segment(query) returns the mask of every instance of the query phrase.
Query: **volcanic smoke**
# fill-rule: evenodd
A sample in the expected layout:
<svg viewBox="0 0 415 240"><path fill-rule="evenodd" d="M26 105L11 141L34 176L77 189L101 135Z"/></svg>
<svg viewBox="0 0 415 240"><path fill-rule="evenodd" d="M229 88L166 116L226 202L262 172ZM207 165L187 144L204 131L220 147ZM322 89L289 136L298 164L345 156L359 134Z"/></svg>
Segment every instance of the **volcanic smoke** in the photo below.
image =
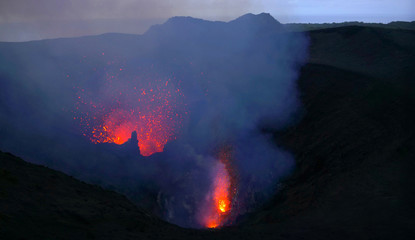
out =
<svg viewBox="0 0 415 240"><path fill-rule="evenodd" d="M274 194L279 180L290 172L294 165L293 156L277 147L273 139L261 129L279 129L290 123L299 106L296 82L299 68L305 59L306 40L302 34L286 32L282 25L268 14L253 15L248 14L230 22L212 22L190 18L172 18L162 25L154 26L140 38L134 39L134 49L125 49L123 58L100 52L82 59L82 69L89 69L74 76L75 107L73 113L84 137L96 144L124 144L136 130L140 154L149 160L144 165L139 157L117 160L108 160L108 170L103 170L102 176L111 176L105 181L112 185L117 180L120 188L138 189L131 195L143 196L139 189L150 190L152 197L157 198L156 206L151 205L164 219L183 227L216 228L232 224L238 215L250 212ZM229 146L215 151L222 143L231 143L232 151ZM114 165L119 169L115 174L110 165ZM95 61L88 62L89 57Z"/></svg>

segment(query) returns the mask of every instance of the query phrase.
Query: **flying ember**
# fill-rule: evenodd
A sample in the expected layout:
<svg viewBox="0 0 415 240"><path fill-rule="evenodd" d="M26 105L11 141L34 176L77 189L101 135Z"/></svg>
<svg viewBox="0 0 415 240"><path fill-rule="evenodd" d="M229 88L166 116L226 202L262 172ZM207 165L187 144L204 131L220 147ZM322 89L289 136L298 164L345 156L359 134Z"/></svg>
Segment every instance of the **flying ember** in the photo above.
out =
<svg viewBox="0 0 415 240"><path fill-rule="evenodd" d="M133 79L123 76L128 79L121 81L119 76L107 75L104 88L99 94L95 94L89 91L82 89L78 92L78 96L76 106L76 117L80 122L82 133L94 143L109 143L122 144L128 141L133 131L137 132L138 145L141 156L149 156L157 152L162 152L166 143L170 140L175 139L184 117L187 113L183 95L173 78L162 79L152 76L145 79L135 76Z"/></svg>

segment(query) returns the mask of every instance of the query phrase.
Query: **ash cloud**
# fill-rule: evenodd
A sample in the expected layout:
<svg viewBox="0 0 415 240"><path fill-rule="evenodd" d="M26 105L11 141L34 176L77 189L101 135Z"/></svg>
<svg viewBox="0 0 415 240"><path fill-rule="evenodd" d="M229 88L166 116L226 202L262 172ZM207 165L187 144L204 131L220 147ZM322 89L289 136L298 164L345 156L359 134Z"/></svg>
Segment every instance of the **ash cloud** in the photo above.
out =
<svg viewBox="0 0 415 240"><path fill-rule="evenodd" d="M238 215L248 211L254 206L260 204L272 194L279 179L286 176L292 168L294 163L291 155L275 146L271 139L260 131L261 127L281 128L290 123L299 105L297 97L296 80L299 67L304 60L306 42L302 35L285 32L280 24L268 14L253 15L249 14L228 23L215 23L189 18L173 18L163 25L150 29L148 37L156 39L168 39L168 43L160 42L161 46L167 44L163 50L180 57L190 58L195 66L200 66L197 70L204 73L203 79L187 78L183 85L186 96L190 99L189 109L192 114L186 134L180 141L188 142L193 151L207 158L215 147L228 144L234 147L234 163L238 180L238 193L235 200L235 206L238 205ZM207 95L201 94L203 90L207 91Z"/></svg>
<svg viewBox="0 0 415 240"><path fill-rule="evenodd" d="M210 171L217 165L217 150L222 146L232 146L233 154L231 163L237 188L233 201L233 209L229 221L234 220L240 215L253 210L275 193L279 179L289 175L294 166L293 157L275 144L269 136L260 130L264 128L279 129L291 123L299 106L296 82L300 66L305 62L307 39L300 33L289 33L269 14L248 14L230 22L214 22L185 17L170 18L166 23L152 27L143 35L110 34L94 37L42 41L27 43L0 43L1 112L1 133L4 137L0 142L0 149L12 152L28 160L58 169L92 183L96 183L123 193L140 206L175 224L186 227L202 227L198 221L199 210L212 183ZM106 74L122 69L117 76L117 90L122 90L123 86L142 85L156 77L161 80L172 79L169 83L181 90L185 97L186 108L189 112L176 139L168 142L164 147L164 151L147 157L140 156L134 138L122 145L107 143L95 144L83 135L78 122L74 117L74 104L77 100L80 87L104 103L114 100L105 85ZM136 95L126 95L122 100L130 103L135 101Z"/></svg>

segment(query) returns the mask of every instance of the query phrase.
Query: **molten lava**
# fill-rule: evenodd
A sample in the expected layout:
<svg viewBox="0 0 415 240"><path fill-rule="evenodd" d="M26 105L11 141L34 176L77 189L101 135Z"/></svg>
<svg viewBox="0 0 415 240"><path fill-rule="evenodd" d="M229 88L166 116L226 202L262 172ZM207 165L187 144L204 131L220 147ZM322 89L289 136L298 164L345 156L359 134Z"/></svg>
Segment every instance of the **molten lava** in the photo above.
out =
<svg viewBox="0 0 415 240"><path fill-rule="evenodd" d="M133 131L137 131L138 146L140 150L140 154L144 156L149 156L157 152L162 152L166 143L175 138L182 125L183 118L187 113L183 95L174 77L165 79L154 76L146 76L146 78L135 76L123 76L123 79L115 74L107 74L106 80L103 87L98 94L92 94L93 90L88 91L78 87L78 94L74 119L78 119L84 136L88 137L93 143L109 143L122 144L128 141Z"/></svg>
<svg viewBox="0 0 415 240"><path fill-rule="evenodd" d="M102 143L106 142L108 143L123 144L130 138L131 132L136 131L137 133L138 145L140 150L140 154L144 156L149 156L156 152L162 152L165 144L174 137L174 123L172 119L166 119L166 116L162 114L157 114L157 112L164 113L165 110L156 107L152 111L146 112L140 112L138 108L134 111L128 111L121 109L112 110L109 114L103 117L103 124L93 128L91 140L96 143Z"/></svg>
<svg viewBox="0 0 415 240"><path fill-rule="evenodd" d="M230 151L229 149L223 149L219 155L219 161L215 169L214 173L214 177L211 194L209 195L211 199L209 199L207 209L204 214L203 218L204 226L208 228L215 228L223 225L226 218L229 214L231 210L231 205L233 193L231 189L232 189L232 182L231 176L229 171Z"/></svg>

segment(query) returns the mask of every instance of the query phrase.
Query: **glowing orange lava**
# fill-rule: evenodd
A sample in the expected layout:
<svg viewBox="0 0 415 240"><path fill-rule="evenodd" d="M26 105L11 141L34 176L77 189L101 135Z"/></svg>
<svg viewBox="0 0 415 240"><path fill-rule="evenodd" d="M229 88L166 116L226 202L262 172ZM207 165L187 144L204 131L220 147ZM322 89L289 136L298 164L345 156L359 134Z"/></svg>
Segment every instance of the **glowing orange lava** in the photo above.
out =
<svg viewBox="0 0 415 240"><path fill-rule="evenodd" d="M226 218L229 214L231 209L231 202L232 198L231 185L231 177L228 169L229 165L230 151L222 150L219 157L219 162L215 170L214 177L212 197L211 201L208 201L213 205L208 206L208 210L203 217L204 219L204 223L207 228L215 228L221 226Z"/></svg>
<svg viewBox="0 0 415 240"><path fill-rule="evenodd" d="M166 143L171 140L175 139L178 132L182 124L183 118L187 113L182 92L180 90L173 82L175 78L169 78L164 80L160 78L138 79L137 78L127 81L121 81L115 76L108 74L104 92L99 95L93 95L88 91L81 89L77 98L76 113L78 116L74 118L79 120L83 134L95 143L109 143L122 144L128 141L133 131L137 131L138 146L140 150L140 154L144 156L149 156L157 152L162 152Z"/></svg>
<svg viewBox="0 0 415 240"><path fill-rule="evenodd" d="M138 108L134 111L128 111L120 109L113 110L103 118L103 123L93 128L91 140L96 143L110 143L123 144L130 138L133 131L137 132L138 145L140 150L140 154L144 156L149 156L157 152L162 152L166 143L174 137L175 132L175 128L177 124L174 120L169 118L164 114L166 110L159 106L155 106L151 111L140 112Z"/></svg>

